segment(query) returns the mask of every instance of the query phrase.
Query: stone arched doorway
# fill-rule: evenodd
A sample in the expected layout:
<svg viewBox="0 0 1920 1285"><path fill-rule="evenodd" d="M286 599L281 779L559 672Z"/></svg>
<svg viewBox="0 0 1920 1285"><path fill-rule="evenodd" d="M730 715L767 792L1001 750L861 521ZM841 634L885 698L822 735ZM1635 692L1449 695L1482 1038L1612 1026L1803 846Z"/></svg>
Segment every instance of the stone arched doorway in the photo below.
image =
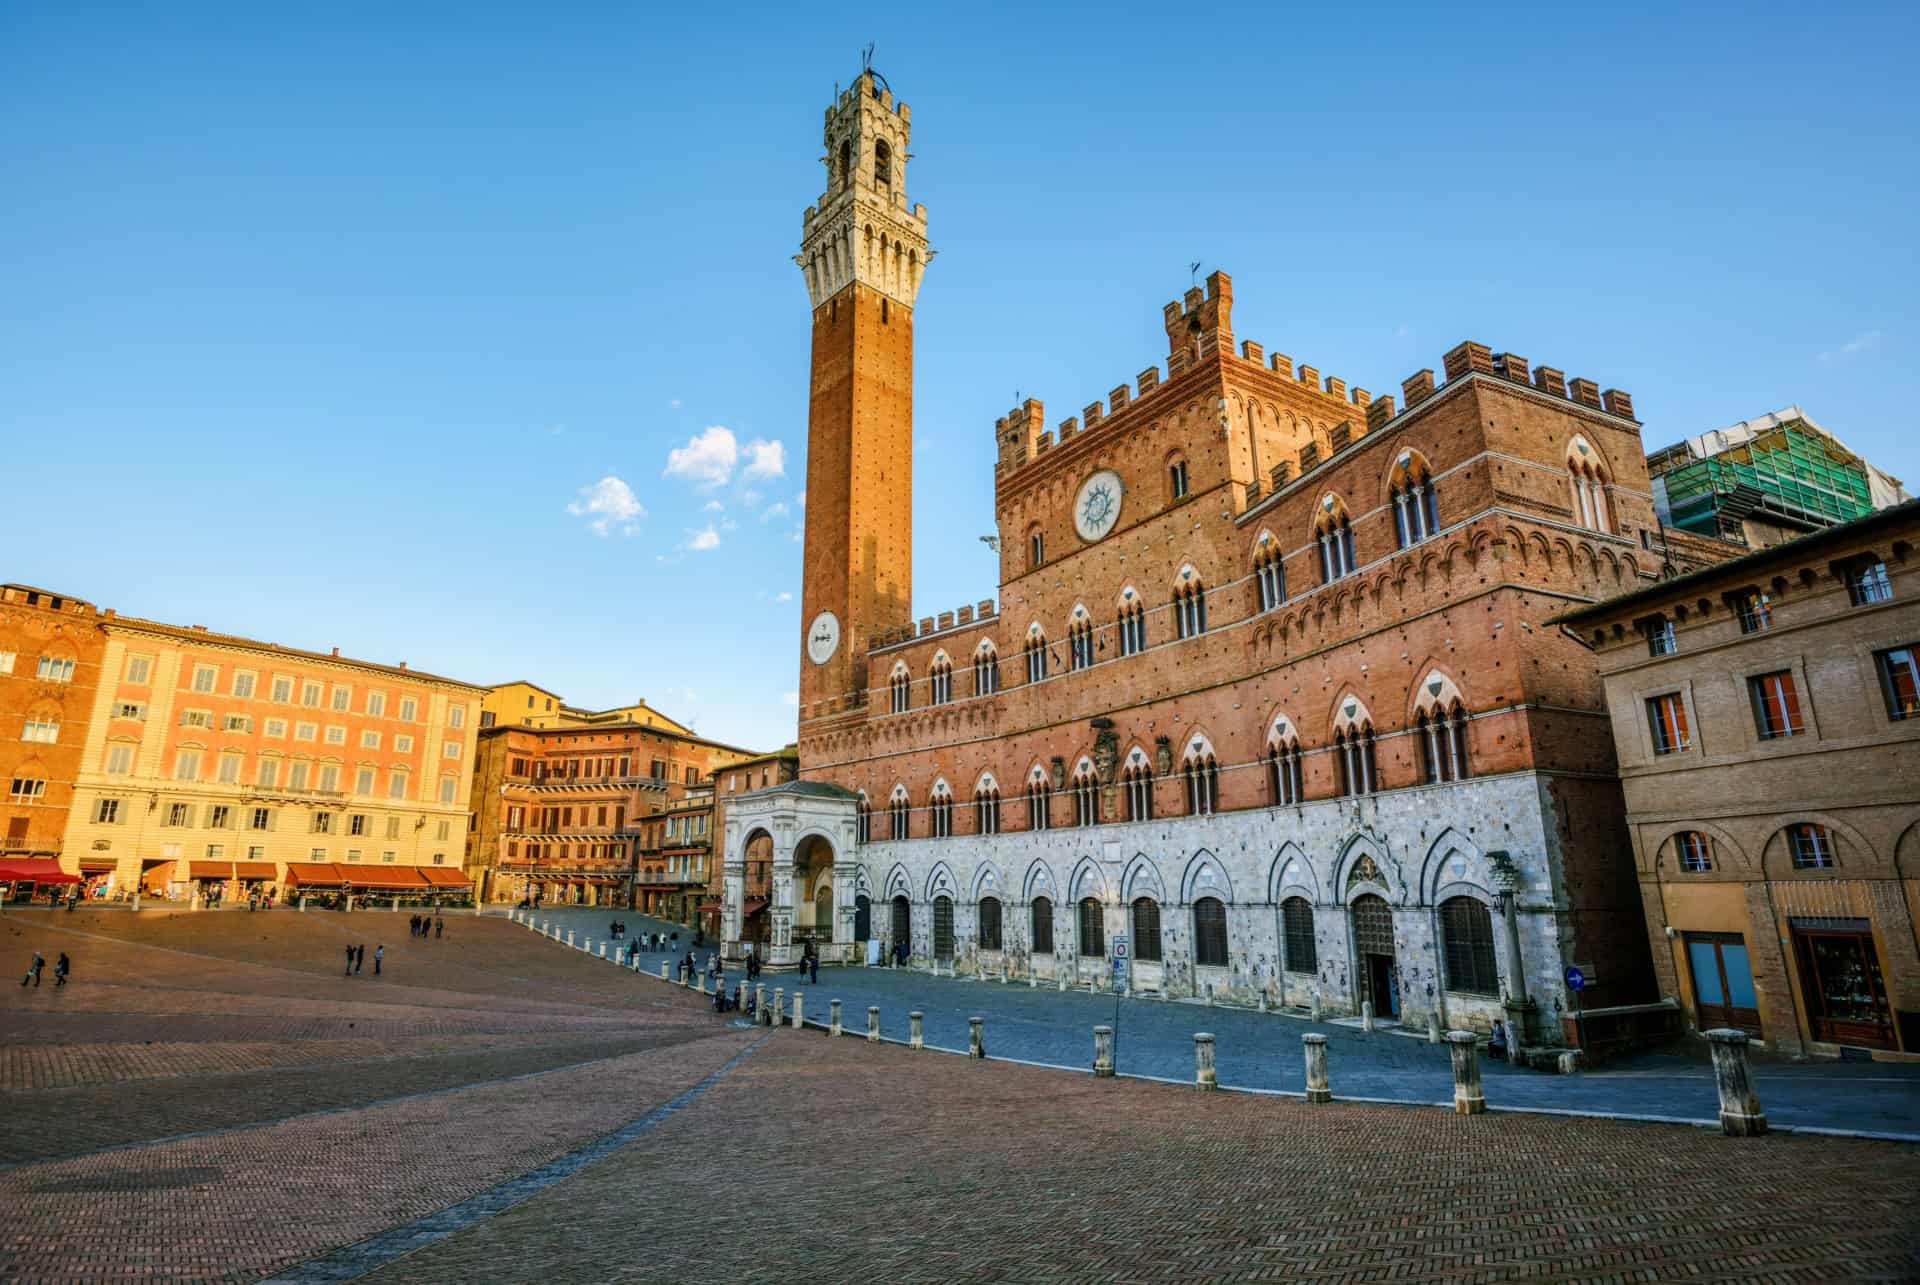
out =
<svg viewBox="0 0 1920 1285"><path fill-rule="evenodd" d="M819 835L809 835L801 840L795 849L793 861L795 895L794 944L802 948L812 947L818 953L835 941L834 853L831 844Z"/></svg>
<svg viewBox="0 0 1920 1285"><path fill-rule="evenodd" d="M1355 899L1350 908L1352 938L1361 1000L1371 1000L1375 1015L1382 1019L1397 1019L1400 1011L1397 965L1395 954L1392 911L1387 902L1377 894L1367 893Z"/></svg>
<svg viewBox="0 0 1920 1285"><path fill-rule="evenodd" d="M870 898L865 894L860 894L855 898L854 941L864 943L872 938L872 904Z"/></svg>
<svg viewBox="0 0 1920 1285"><path fill-rule="evenodd" d="M771 938L769 908L774 842L767 830L759 829L750 834L744 845L744 874L741 940L753 943L763 959Z"/></svg>
<svg viewBox="0 0 1920 1285"><path fill-rule="evenodd" d="M912 954L911 917L911 903L907 895L901 894L893 898L891 904L891 939L893 947L896 952L904 951L909 958Z"/></svg>
<svg viewBox="0 0 1920 1285"><path fill-rule="evenodd" d="M943 894L935 897L933 908L933 947L935 960L951 964L955 955L953 899Z"/></svg>

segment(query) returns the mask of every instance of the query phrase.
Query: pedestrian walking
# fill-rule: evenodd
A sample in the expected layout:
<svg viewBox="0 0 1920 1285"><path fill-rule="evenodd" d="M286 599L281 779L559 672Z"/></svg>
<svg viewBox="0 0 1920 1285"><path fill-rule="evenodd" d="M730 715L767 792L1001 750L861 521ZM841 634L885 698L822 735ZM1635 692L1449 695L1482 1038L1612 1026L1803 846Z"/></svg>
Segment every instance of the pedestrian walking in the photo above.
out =
<svg viewBox="0 0 1920 1285"><path fill-rule="evenodd" d="M345 947L346 953L346 962L345 975L351 975L353 971L353 967L355 959L355 949L353 945L349 944Z"/></svg>
<svg viewBox="0 0 1920 1285"><path fill-rule="evenodd" d="M444 928L444 917L435 917L434 935L436 940L442 936Z"/></svg>
<svg viewBox="0 0 1920 1285"><path fill-rule="evenodd" d="M38 988L44 963L44 957L36 950L21 984L23 988L31 982L34 987Z"/></svg>
<svg viewBox="0 0 1920 1285"><path fill-rule="evenodd" d="M1506 1060L1508 1043L1505 1025L1501 1020L1496 1019L1492 1025L1491 1036L1488 1049L1488 1054L1490 1058Z"/></svg>
<svg viewBox="0 0 1920 1285"><path fill-rule="evenodd" d="M420 923L420 916L416 914L410 917L410 936L415 937L419 937Z"/></svg>
<svg viewBox="0 0 1920 1285"><path fill-rule="evenodd" d="M69 956L63 951L58 957L54 970L56 981L56 988L66 984L70 973L71 966Z"/></svg>
<svg viewBox="0 0 1920 1285"><path fill-rule="evenodd" d="M384 957L384 943L377 946L375 954L375 976L381 975L382 964Z"/></svg>
<svg viewBox="0 0 1920 1285"><path fill-rule="evenodd" d="M809 962L809 978L810 984L818 985L818 976L819 960L816 952L811 958Z"/></svg>
<svg viewBox="0 0 1920 1285"><path fill-rule="evenodd" d="M365 962L365 951L364 942L356 946L353 964L353 971L355 975L358 975Z"/></svg>

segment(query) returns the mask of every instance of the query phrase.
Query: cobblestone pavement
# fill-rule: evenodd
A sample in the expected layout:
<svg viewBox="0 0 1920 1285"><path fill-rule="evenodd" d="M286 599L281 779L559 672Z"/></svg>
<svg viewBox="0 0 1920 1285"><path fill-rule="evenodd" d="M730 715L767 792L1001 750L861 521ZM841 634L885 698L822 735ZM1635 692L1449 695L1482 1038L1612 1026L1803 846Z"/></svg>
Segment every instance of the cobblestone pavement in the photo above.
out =
<svg viewBox="0 0 1920 1285"><path fill-rule="evenodd" d="M1690 1128L1513 1115L1462 1117L1435 1110L1304 1102L1081 1076L783 1031L697 1102L612 1158L498 1215L388 1264L371 1279L398 1282L663 1280L668 1281L1407 1280L1764 1278L1768 1280L1909 1279L1920 1269L1911 1195L1920 1179L1920 1150L1896 1144L1780 1135L1741 1141Z"/></svg>
<svg viewBox="0 0 1920 1285"><path fill-rule="evenodd" d="M1920 1147L1800 1135L1733 1141L1702 1130L1519 1114L1461 1118L1436 1110L1226 1094L928 1053L799 1031L760 1032L717 1017L699 997L561 947L501 920L464 917L438 942L390 934L385 974L340 977L329 956L397 924L378 915L117 913L0 917L0 945L74 955L76 982L65 989L0 987L1 1280L342 1280L368 1270L392 1280L1045 1279L1444 1279L1764 1276L1769 1279L1912 1278L1920 1269L1910 1193L1920 1188ZM1036 1030L1081 1019L1081 997L1051 995ZM809 1014L863 973L823 974ZM873 985L921 986L932 978L868 976ZM1000 988L940 981L965 999ZM1425 1045L1399 1040L1411 1065L1430 1055Z"/></svg>
<svg viewBox="0 0 1920 1285"><path fill-rule="evenodd" d="M999 1056L1078 1068L1091 1065L1093 1025L1116 1025L1118 1071L1190 1082L1194 1071L1194 1032L1214 1032L1221 1084L1297 1092L1305 1089L1301 1034L1326 1034L1335 1095L1428 1102L1451 1102L1451 1072L1446 1049L1418 1037L1308 1021L1304 1015L1262 1014L1244 1009L1103 995L940 977L909 970L823 967L818 985L803 985L808 1019L825 1021L829 999L843 1000L843 1022L864 1032L868 1005L880 1007L883 1035L905 1041L910 1010L921 1010L927 1043L950 1050L966 1048L969 1016L984 1016L988 1049ZM1675 1052L1649 1052L1608 1062L1591 1072L1561 1077L1489 1061L1482 1068L1490 1105L1701 1119L1715 1118L1718 1099L1704 1049L1683 1047ZM1775 1124L1920 1136L1920 1064L1754 1059L1754 1078L1770 1120ZM762 974L770 997L777 985L793 994L797 973Z"/></svg>

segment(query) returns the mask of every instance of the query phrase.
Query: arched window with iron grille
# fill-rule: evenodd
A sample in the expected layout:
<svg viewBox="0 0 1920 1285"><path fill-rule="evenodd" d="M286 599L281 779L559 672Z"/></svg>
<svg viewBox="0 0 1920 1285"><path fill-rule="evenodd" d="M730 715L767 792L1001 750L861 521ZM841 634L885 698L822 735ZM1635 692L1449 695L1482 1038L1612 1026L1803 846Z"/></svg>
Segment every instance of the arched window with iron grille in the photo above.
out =
<svg viewBox="0 0 1920 1285"><path fill-rule="evenodd" d="M1285 969L1290 972L1312 974L1317 971L1317 953L1312 905L1304 898L1295 895L1284 900L1282 904L1282 919Z"/></svg>
<svg viewBox="0 0 1920 1285"><path fill-rule="evenodd" d="M911 904L909 898L903 894L894 896L891 905L891 936L894 946L904 946L910 955L912 951L911 930Z"/></svg>
<svg viewBox="0 0 1920 1285"><path fill-rule="evenodd" d="M978 944L982 950L1002 950L1002 909L1000 901L994 897L988 896L981 899L978 906L979 935Z"/></svg>
<svg viewBox="0 0 1920 1285"><path fill-rule="evenodd" d="M1035 955L1052 953L1054 949L1053 932L1053 908L1049 898L1042 896L1033 899L1030 904L1030 937L1032 944L1032 951Z"/></svg>
<svg viewBox="0 0 1920 1285"><path fill-rule="evenodd" d="M1443 902L1439 906L1447 990L1484 995L1499 995L1499 985L1491 917L1486 905L1475 897L1457 896Z"/></svg>
<svg viewBox="0 0 1920 1285"><path fill-rule="evenodd" d="M1099 900L1089 896L1078 903L1078 953L1083 957L1103 957L1105 952L1103 909Z"/></svg>
<svg viewBox="0 0 1920 1285"><path fill-rule="evenodd" d="M1195 963L1200 966L1223 967L1228 966L1228 944L1226 911L1224 903L1216 897L1201 897L1193 905Z"/></svg>
<svg viewBox="0 0 1920 1285"><path fill-rule="evenodd" d="M1150 897L1140 896L1133 901L1130 908L1134 955L1137 960L1159 963L1162 959L1160 912L1159 904Z"/></svg>

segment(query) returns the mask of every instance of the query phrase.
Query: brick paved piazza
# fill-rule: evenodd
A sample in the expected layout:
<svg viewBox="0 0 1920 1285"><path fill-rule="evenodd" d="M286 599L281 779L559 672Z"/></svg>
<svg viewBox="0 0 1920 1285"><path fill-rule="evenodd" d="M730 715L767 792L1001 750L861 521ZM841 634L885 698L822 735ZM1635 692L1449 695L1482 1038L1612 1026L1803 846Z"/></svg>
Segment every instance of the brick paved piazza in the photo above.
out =
<svg viewBox="0 0 1920 1285"><path fill-rule="evenodd" d="M85 912L0 916L0 939L18 969L35 948L76 961L71 987L0 987L0 1197L9 1213L0 1247L0 1279L582 1280L1432 1279L1911 1278L1920 1273L1919 1148L1878 1141L1778 1133L1742 1142L1690 1127L1517 1113L1460 1118L1442 1110L1227 1093L947 1056L800 1031L763 1032L724 1022L694 995L557 946L499 919L449 918L442 940L410 939L403 914ZM865 978L854 970L809 991L810 1017L838 983L988 989L977 984ZM1394 1040L1414 1077L1425 1074L1426 1045ZM370 947L359 977L340 976L348 941ZM1335 1046L1334 1090L1344 1057L1359 1070L1356 1043ZM1082 1022L1078 1009L1059 1008L1036 1027ZM385 942L386 972L373 978L372 947ZM1222 1030L1222 1079L1233 1081Z"/></svg>

